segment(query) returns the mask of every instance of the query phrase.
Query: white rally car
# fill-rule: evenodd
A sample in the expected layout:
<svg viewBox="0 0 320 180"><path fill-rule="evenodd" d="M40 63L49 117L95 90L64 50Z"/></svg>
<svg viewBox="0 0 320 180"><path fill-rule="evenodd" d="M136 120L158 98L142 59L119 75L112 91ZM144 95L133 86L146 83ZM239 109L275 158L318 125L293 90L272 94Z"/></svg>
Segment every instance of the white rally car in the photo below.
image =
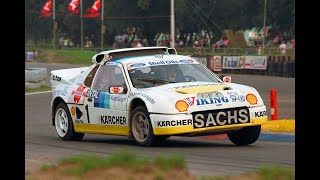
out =
<svg viewBox="0 0 320 180"><path fill-rule="evenodd" d="M205 66L191 57L177 54L175 48L159 47L144 47L142 48L130 48L104 51L92 56L93 65L86 67L55 70L51 71L52 95L51 106L52 110L52 123L59 137L64 140L81 140L85 133L120 135L127 136L139 145L150 146L172 136L196 136L226 133L230 140L237 145L248 145L253 143L259 138L262 123L267 123L268 119L264 102L255 88L244 85L223 81Z"/></svg>

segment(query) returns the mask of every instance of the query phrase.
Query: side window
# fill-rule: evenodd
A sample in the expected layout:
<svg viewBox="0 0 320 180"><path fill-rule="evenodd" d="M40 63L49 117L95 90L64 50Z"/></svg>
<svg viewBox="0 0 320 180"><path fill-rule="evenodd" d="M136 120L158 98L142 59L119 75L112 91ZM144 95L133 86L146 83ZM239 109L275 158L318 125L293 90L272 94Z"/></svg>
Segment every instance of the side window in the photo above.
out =
<svg viewBox="0 0 320 180"><path fill-rule="evenodd" d="M90 73L88 75L84 82L84 85L88 87L91 87L91 85L95 76L96 73L99 66L95 66L97 67L94 67Z"/></svg>
<svg viewBox="0 0 320 180"><path fill-rule="evenodd" d="M125 82L122 71L121 71L120 67L119 67L115 65L110 65L106 64L108 65L101 65L101 66L98 72L97 77L94 83L93 88L93 89L103 91L109 91L109 87L112 86L125 86Z"/></svg>

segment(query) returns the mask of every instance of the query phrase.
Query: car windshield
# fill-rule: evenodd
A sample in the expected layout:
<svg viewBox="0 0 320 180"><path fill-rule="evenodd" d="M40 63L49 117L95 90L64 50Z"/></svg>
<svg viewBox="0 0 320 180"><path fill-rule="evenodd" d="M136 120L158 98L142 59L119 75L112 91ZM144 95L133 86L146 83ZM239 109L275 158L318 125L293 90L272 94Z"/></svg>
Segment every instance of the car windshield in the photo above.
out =
<svg viewBox="0 0 320 180"><path fill-rule="evenodd" d="M129 74L133 85L136 88L148 88L170 83L190 82L194 81L211 82L219 82L219 80L208 71L199 64L172 64L168 65L147 66L137 67L129 70Z"/></svg>

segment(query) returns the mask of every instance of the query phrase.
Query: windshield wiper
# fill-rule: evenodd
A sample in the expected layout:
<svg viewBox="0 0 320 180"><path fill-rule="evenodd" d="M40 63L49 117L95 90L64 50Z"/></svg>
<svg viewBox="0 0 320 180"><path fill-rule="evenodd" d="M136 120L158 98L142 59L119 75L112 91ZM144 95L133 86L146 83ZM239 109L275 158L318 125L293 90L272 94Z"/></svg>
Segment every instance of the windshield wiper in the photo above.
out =
<svg viewBox="0 0 320 180"><path fill-rule="evenodd" d="M159 82L157 83L177 83L174 81L172 81L160 79L145 78L138 78L135 80L150 82L155 83Z"/></svg>

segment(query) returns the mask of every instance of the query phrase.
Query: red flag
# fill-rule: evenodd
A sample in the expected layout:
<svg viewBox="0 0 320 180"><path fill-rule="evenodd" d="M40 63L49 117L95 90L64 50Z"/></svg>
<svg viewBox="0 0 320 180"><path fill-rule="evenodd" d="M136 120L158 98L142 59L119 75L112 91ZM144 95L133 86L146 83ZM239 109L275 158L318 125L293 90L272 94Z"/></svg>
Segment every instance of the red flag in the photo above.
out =
<svg viewBox="0 0 320 180"><path fill-rule="evenodd" d="M101 6L101 0L95 0L95 2L93 4L88 10L86 14L84 14L84 17L89 18L94 18L100 16L100 13L98 11L100 10Z"/></svg>
<svg viewBox="0 0 320 180"><path fill-rule="evenodd" d="M48 17L52 15L51 13L52 5L52 0L48 0L44 5L41 11L41 17Z"/></svg>
<svg viewBox="0 0 320 180"><path fill-rule="evenodd" d="M81 0L71 0L71 1L68 6L68 10L72 12L71 13L70 15L78 14L79 12L78 5L79 7L80 1Z"/></svg>

